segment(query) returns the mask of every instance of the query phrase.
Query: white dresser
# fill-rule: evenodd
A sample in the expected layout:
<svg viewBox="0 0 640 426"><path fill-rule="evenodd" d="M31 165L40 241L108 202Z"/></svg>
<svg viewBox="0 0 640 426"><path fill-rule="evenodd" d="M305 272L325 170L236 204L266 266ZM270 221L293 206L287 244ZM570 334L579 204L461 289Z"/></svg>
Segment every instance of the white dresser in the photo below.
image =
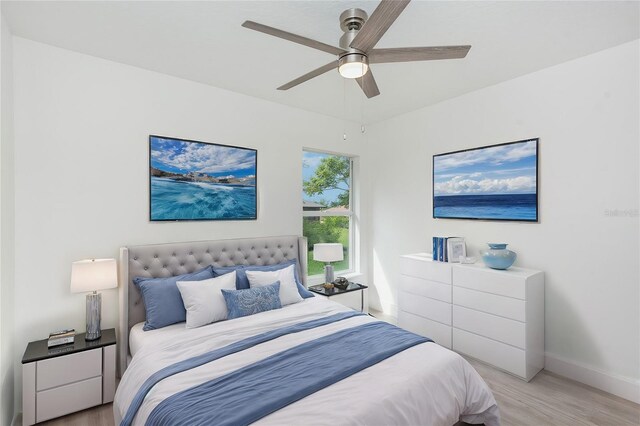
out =
<svg viewBox="0 0 640 426"><path fill-rule="evenodd" d="M431 254L402 255L398 300L398 325L411 331L430 337L443 346L493 365L528 381L544 367L544 272L514 267L504 271L490 269L480 264L464 265L431 261Z"/></svg>

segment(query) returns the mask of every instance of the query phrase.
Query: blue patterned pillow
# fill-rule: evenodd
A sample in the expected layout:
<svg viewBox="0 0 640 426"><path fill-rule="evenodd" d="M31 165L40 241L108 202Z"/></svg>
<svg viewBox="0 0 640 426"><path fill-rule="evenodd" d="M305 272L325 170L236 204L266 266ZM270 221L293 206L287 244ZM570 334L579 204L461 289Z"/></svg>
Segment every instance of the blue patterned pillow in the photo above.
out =
<svg viewBox="0 0 640 426"><path fill-rule="evenodd" d="M228 319L232 319L255 314L262 312L282 308L279 296L280 281L274 283L266 286L240 290L221 290L228 310Z"/></svg>

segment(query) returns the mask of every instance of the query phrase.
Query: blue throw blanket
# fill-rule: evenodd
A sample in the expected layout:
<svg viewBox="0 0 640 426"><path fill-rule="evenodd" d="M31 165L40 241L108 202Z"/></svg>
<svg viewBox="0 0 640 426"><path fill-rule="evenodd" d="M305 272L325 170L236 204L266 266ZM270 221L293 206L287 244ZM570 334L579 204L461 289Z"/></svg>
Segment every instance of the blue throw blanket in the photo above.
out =
<svg viewBox="0 0 640 426"><path fill-rule="evenodd" d="M202 384L173 395L154 408L147 420L147 425L248 425L290 404L415 345L431 341L425 338L383 322L373 322L339 331L333 334L304 343ZM336 360L318 365L318 360Z"/></svg>
<svg viewBox="0 0 640 426"><path fill-rule="evenodd" d="M278 338L287 334L300 332L364 314L360 312L352 311L340 313L317 319L299 323L291 326L284 327L244 339L229 345L198 356L175 363L156 372L147 379L138 391L131 402L125 415L119 426L130 426L136 414L148 392L160 381L173 375L192 369L234 353L236 353L262 343Z"/></svg>

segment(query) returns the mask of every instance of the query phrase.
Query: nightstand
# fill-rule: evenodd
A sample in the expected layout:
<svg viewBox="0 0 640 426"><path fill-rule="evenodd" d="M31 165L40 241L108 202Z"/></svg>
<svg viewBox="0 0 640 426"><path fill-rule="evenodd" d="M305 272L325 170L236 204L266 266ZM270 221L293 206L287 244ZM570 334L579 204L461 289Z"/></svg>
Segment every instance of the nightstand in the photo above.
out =
<svg viewBox="0 0 640 426"><path fill-rule="evenodd" d="M346 289L342 290L335 287L331 289L326 289L321 285L311 286L307 289L315 294L314 295L327 298L332 301L342 304L352 309L368 313L368 287L358 283L350 282Z"/></svg>
<svg viewBox="0 0 640 426"><path fill-rule="evenodd" d="M23 378L23 425L30 425L113 401L115 393L116 340L115 329L103 330L100 340L85 341L85 333L76 334L74 344L47 348L47 339L31 342L27 346L22 360Z"/></svg>

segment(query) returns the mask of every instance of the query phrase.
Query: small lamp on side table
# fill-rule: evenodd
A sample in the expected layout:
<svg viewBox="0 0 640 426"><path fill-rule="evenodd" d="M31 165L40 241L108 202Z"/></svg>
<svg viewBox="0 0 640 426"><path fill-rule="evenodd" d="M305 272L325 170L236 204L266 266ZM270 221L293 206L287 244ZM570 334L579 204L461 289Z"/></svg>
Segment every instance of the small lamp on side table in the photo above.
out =
<svg viewBox="0 0 640 426"><path fill-rule="evenodd" d="M313 257L315 261L325 262L325 282L330 283L334 281L334 269L330 262L341 261L344 259L343 245L338 243L321 243L317 244L314 244Z"/></svg>
<svg viewBox="0 0 640 426"><path fill-rule="evenodd" d="M101 336L100 322L101 318L101 294L96 291L100 290L114 288L118 286L117 275L117 265L115 259L90 259L72 262L71 282L70 289L72 293L93 292L86 295L86 330L85 341L98 340Z"/></svg>

